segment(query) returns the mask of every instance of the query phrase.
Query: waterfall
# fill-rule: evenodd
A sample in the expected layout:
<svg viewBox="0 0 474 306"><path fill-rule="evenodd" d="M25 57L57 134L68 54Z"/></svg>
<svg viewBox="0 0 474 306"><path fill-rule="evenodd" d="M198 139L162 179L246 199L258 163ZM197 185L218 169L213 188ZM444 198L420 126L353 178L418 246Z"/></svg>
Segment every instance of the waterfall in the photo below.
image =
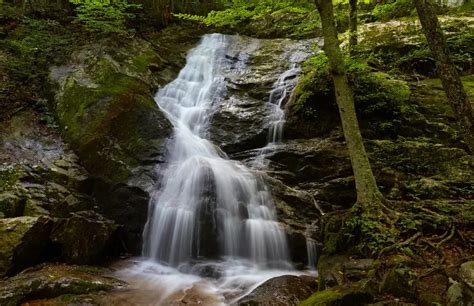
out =
<svg viewBox="0 0 474 306"><path fill-rule="evenodd" d="M317 245L316 241L310 238L306 238L307 255L308 259L308 268L311 270L316 270L316 263L318 258L317 253Z"/></svg>
<svg viewBox="0 0 474 306"><path fill-rule="evenodd" d="M276 214L270 191L264 180L242 164L228 159L224 153L209 140L208 130L215 107L225 93L225 83L221 71L226 63L225 52L229 44L228 37L220 34L204 35L199 45L188 53L186 64L176 79L161 89L156 95L155 100L174 127L174 134L168 145L168 165L163 175L162 184L151 201L149 217L145 228L144 247L144 255L162 264L174 267L179 267L197 260L220 259L245 259L263 268L286 268L290 267L286 236L276 220ZM274 100L281 104L287 95L286 91L276 88L272 94Z"/></svg>

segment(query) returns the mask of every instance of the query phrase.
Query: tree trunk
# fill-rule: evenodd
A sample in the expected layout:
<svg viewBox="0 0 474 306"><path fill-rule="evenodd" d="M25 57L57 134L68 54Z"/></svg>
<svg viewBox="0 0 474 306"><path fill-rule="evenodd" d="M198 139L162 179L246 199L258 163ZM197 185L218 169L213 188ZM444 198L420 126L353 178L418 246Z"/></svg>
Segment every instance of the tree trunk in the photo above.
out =
<svg viewBox="0 0 474 306"><path fill-rule="evenodd" d="M339 111L345 138L348 148L354 174L357 193L357 202L365 211L374 210L378 210L382 205L383 197L376 184L364 146L356 115L353 95L345 71L344 59L340 49L334 19L332 0L315 0L321 19L324 38L324 50L329 60L330 68L335 88L336 100Z"/></svg>
<svg viewBox="0 0 474 306"><path fill-rule="evenodd" d="M450 59L446 41L437 18L434 7L430 0L414 0L418 15L430 49L436 61L437 72L440 78L449 103L464 134L464 139L471 153L474 154L474 116L472 111L472 107L464 89L458 73L455 66Z"/></svg>
<svg viewBox="0 0 474 306"><path fill-rule="evenodd" d="M349 13L349 51L352 56L354 53L354 48L357 44L358 40L357 33L357 0L349 0L349 8L350 6Z"/></svg>

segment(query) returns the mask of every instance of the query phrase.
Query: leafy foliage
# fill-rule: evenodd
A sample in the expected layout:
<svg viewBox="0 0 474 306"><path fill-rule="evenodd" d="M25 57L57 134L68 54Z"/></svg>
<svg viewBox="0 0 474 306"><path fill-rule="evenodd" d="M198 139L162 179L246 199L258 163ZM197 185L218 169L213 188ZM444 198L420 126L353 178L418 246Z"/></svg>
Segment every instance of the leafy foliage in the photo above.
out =
<svg viewBox="0 0 474 306"><path fill-rule="evenodd" d="M242 0L235 0L227 5L226 9L219 11L212 11L206 16L200 16L188 14L175 14L175 16L181 19L190 21L199 22L208 26L234 28L244 26L253 23L261 25L263 24L258 22L266 22L265 26L269 32L279 30L271 29L277 27L284 32L291 33L291 36L303 36L309 33L314 33L319 24L319 16L315 9L313 1L303 0L298 1L282 0L262 0L258 1Z"/></svg>
<svg viewBox="0 0 474 306"><path fill-rule="evenodd" d="M15 59L9 63L7 69L11 78L21 83L25 82L29 82L43 74L47 73L43 66L50 64L53 61L60 60L62 52L71 44L72 37L68 37L58 22L54 20L44 19L35 19L24 17L22 25L16 32L16 37L5 41L5 49L11 53L16 55Z"/></svg>
<svg viewBox="0 0 474 306"><path fill-rule="evenodd" d="M414 15L414 5L413 1L409 0L395 0L387 3L380 4L375 7L373 11L373 14L376 20L385 21L392 19L408 16Z"/></svg>
<svg viewBox="0 0 474 306"><path fill-rule="evenodd" d="M130 30L126 28L126 24L127 20L135 18L135 15L132 10L141 8L141 5L128 3L127 0L70 0L71 3L75 5L75 9L78 21L84 25L88 31L99 33L125 33Z"/></svg>

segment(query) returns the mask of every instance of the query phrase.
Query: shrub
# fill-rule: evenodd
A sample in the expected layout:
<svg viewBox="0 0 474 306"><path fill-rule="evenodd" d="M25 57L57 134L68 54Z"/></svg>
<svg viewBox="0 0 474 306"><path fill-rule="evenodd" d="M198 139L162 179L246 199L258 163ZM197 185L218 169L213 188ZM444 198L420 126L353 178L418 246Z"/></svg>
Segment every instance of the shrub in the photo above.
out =
<svg viewBox="0 0 474 306"><path fill-rule="evenodd" d="M414 9L414 5L413 1L409 0L397 0L387 3L380 4L375 7L373 11L373 14L376 20L382 21L386 21L392 19L409 16L413 15Z"/></svg>
<svg viewBox="0 0 474 306"><path fill-rule="evenodd" d="M71 3L75 5L75 9L78 21L83 24L88 31L98 33L126 33L129 31L126 26L127 20L135 18L135 14L131 10L141 8L141 5L127 3L127 0L70 0Z"/></svg>

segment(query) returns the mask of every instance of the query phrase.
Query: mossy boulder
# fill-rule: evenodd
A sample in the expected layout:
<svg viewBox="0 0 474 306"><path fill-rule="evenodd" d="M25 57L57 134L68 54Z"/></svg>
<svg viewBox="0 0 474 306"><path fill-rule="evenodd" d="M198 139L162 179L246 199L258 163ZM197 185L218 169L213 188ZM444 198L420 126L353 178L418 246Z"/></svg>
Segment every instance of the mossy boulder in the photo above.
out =
<svg viewBox="0 0 474 306"><path fill-rule="evenodd" d="M52 223L50 219L46 217L25 217L8 218L0 219L0 276L3 276L15 273L26 267L37 263L44 257L46 249L49 243L49 236Z"/></svg>
<svg viewBox="0 0 474 306"><path fill-rule="evenodd" d="M153 82L148 66L153 62L153 50L140 47L132 44L127 50L128 54L115 54L115 58L99 49L84 50L75 56L78 62L75 69L64 75L58 76L59 72L55 70L56 78L60 82L60 87L56 96L55 109L66 138L77 152L87 169L91 171L93 175L109 182L124 182L130 177L132 172L140 163L145 161L151 148L159 149L165 139L170 135L170 125L153 100L153 89L157 87L157 83Z"/></svg>
<svg viewBox="0 0 474 306"><path fill-rule="evenodd" d="M321 53L306 61L302 76L297 86L291 102L287 104L286 109L288 115L285 134L290 138L306 138L328 136L336 128L340 127L340 121L336 104L333 83L329 71L327 58ZM372 138L380 136L389 137L395 135L401 124L400 117L403 110L403 106L408 100L410 93L410 88L405 81L396 79L385 73L371 71L367 65L354 61L347 63L347 70L349 81L353 89L356 109L364 136Z"/></svg>
<svg viewBox="0 0 474 306"><path fill-rule="evenodd" d="M123 282L103 275L109 272L108 269L83 266L69 266L61 264L50 264L28 269L17 275L6 280L0 281L0 305L11 306L38 299L46 299L61 296L66 294L71 296L101 291L107 291L125 286Z"/></svg>
<svg viewBox="0 0 474 306"><path fill-rule="evenodd" d="M165 143L172 131L171 125L159 109L153 98L154 91L165 81L169 81L169 62L164 61L150 42L136 38L119 43L108 40L104 40L84 47L72 55L69 63L63 66L55 67L51 70L50 77L56 85L54 108L63 134L80 158L81 162L89 172L92 182L90 189L95 198L102 214L124 226L123 238L127 252L138 252L141 244L140 238L144 223L149 196L144 190L159 180L159 164L164 163ZM61 207L66 208L77 199L71 198L69 203L57 203ZM166 70L166 76L160 76L160 69ZM138 200L128 205L129 201L124 199ZM127 221L126 215L133 216Z"/></svg>
<svg viewBox="0 0 474 306"><path fill-rule="evenodd" d="M92 211L84 211L82 212L72 213L70 217L66 219L62 219L58 220L52 230L51 239L60 251L60 257L65 261L69 263L85 264L96 263L101 261L113 252L113 244L118 242L113 240L118 226L112 221L104 218L100 215Z"/></svg>

